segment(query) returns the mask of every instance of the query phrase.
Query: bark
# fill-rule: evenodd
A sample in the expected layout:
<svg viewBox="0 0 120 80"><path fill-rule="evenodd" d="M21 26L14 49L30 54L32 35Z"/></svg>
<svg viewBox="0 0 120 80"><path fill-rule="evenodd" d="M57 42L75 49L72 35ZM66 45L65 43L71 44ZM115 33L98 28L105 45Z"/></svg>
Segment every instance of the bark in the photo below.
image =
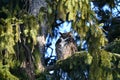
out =
<svg viewBox="0 0 120 80"><path fill-rule="evenodd" d="M30 2L29 13L35 16L36 17L37 16L39 12L42 7L47 8L47 2L46 4L45 0L31 0ZM47 28L46 23L47 18L44 19L46 20L42 21L41 25L40 23L41 30L41 34L40 35L42 36L38 36L37 41L38 39L40 50L40 52L43 53L44 52L45 38Z"/></svg>
<svg viewBox="0 0 120 80"><path fill-rule="evenodd" d="M30 2L29 13L35 16L37 16L39 12L40 8L45 7L46 7L47 3L46 4L45 0L30 0Z"/></svg>

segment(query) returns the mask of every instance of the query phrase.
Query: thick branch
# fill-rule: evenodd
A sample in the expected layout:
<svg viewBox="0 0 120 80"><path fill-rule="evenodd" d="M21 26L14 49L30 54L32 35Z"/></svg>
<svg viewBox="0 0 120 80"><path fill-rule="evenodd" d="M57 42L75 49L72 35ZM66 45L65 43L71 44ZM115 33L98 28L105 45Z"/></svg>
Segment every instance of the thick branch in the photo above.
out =
<svg viewBox="0 0 120 80"><path fill-rule="evenodd" d="M70 66L72 65L72 66L78 67L82 65L86 65L84 66L90 65L92 61L92 57L88 52L82 51L81 52L77 52L70 57L66 59L62 60L58 60L57 63L51 66L46 67L47 72L48 71L51 70L54 70L62 68L64 70L70 70ZM73 67L73 68L74 68L75 67ZM72 69L72 68L71 67L71 69Z"/></svg>
<svg viewBox="0 0 120 80"><path fill-rule="evenodd" d="M70 68L71 64L72 65L74 70L74 67L79 67L85 65L83 66L91 65L92 61L92 57L88 52L82 51L81 52L77 52L70 57L64 60L58 60L56 64L49 66L48 65L45 69L48 71L62 68L64 70L68 70L69 72ZM112 53L108 53L108 54L116 57L116 58L120 58L120 54ZM71 69L72 69L72 68L71 67Z"/></svg>

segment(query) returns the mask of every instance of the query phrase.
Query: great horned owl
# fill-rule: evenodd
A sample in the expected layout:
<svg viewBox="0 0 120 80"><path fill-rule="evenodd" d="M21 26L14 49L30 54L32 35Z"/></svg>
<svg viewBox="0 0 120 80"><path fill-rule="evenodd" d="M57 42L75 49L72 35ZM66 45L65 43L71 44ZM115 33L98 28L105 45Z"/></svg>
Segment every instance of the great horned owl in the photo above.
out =
<svg viewBox="0 0 120 80"><path fill-rule="evenodd" d="M76 50L77 52L77 47L71 32L67 32L69 33L60 33L61 36L60 37L56 43L56 53L59 61L60 60L65 59L69 57L70 56L75 53Z"/></svg>

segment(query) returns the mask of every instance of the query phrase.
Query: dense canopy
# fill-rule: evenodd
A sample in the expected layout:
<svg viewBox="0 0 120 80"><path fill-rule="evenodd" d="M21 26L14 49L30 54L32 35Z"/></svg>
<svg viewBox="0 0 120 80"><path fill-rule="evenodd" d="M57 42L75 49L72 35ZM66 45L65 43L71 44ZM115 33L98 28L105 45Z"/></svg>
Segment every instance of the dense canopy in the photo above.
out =
<svg viewBox="0 0 120 80"><path fill-rule="evenodd" d="M104 1L98 0L0 0L0 80L120 80L120 22L120 0L102 0ZM51 34L49 35L53 37L56 35L52 33L58 26L67 21L72 21L72 29L78 33L80 43L77 47L78 51L74 54L66 59L60 60L54 59L47 67L48 61L49 63L50 58L45 59L45 50L52 44L46 45L47 34ZM82 48L84 40L86 45L85 49ZM61 24L57 24L57 20L61 21Z"/></svg>

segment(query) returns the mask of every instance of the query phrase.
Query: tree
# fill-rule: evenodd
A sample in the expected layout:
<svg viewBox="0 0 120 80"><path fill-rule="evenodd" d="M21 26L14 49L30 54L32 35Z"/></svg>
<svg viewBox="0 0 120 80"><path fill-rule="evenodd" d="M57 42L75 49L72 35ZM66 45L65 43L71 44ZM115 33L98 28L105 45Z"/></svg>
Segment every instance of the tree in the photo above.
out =
<svg viewBox="0 0 120 80"><path fill-rule="evenodd" d="M6 80L16 80L23 79L36 80L34 79L42 80L47 79L45 78L60 80L58 79L63 78L65 77L61 77L61 74L66 73L68 79L77 80L119 80L120 78L120 73L119 69L120 61L119 48L116 46L119 46L119 40L119 35L113 38L112 39L113 43L109 43L106 41L111 39L111 35L114 35L114 29L119 31L118 26L119 28L119 26L118 22L119 18L112 18L112 20L109 24L111 23L113 28L109 31L109 38L107 39L104 35L104 28L101 28L102 23L107 23L107 18L110 17L110 20L112 15L109 14L106 16L102 14L100 14L102 13L107 14L103 11L100 13L96 13L101 16L102 16L102 20L100 21L96 18L95 13L91 8L91 2L92 2L101 10L104 5L107 4L111 7L111 10L115 5L114 0L110 1L106 0L102 2L98 0L91 0L93 1L85 0L53 0L55 1L47 0L17 0L19 1L13 0L1 0L0 3L0 38L0 57L1 55L0 62L0 79ZM47 33L51 33L52 36L52 31L56 25L55 22L58 19L66 20L66 16L69 12L68 20L73 20L73 28L78 32L80 36L80 40L82 41L86 40L88 48L88 51L82 51L81 49L81 45L78 47L81 51L77 52L72 56L64 60L58 60L54 65L50 66L46 66L44 60L45 41ZM49 72L50 70L54 70L54 74L50 76ZM114 38L117 38L116 40L114 42ZM62 69L62 73L57 75L59 74ZM117 26L115 25L117 22ZM104 27L106 26L105 24Z"/></svg>

